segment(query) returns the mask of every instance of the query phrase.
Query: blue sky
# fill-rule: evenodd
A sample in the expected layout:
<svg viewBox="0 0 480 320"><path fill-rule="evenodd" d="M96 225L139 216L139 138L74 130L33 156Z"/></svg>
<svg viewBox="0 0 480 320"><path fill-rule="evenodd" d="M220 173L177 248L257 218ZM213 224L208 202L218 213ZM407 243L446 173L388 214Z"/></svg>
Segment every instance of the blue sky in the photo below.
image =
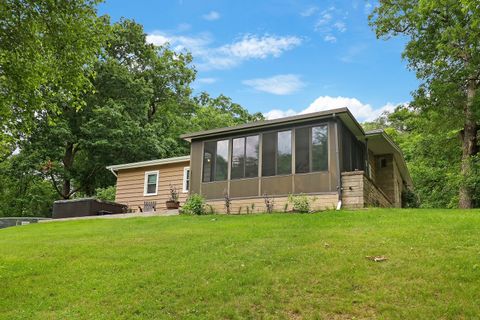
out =
<svg viewBox="0 0 480 320"><path fill-rule="evenodd" d="M403 39L377 40L367 21L367 17L373 6L372 2L361 0L331 1L210 1L188 0L166 1L142 0L108 0L99 7L100 14L109 14L114 22L123 17L133 19L143 25L149 42L162 44L168 41L174 50L189 50L194 56L194 64L198 70L197 79L194 86L196 92L205 91L214 96L223 93L253 112L261 112L272 118L299 113L318 111L336 107L349 107L360 121L370 120L385 110L391 110L395 104L408 102L412 91L417 87L418 83L413 72L407 70L405 61L400 58L404 43Z"/></svg>

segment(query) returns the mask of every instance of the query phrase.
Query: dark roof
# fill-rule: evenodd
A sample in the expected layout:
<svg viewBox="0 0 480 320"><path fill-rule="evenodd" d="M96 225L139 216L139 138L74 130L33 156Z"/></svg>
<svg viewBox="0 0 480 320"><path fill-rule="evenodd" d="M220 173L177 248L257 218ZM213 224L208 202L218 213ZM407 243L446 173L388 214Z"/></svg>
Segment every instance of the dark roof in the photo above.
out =
<svg viewBox="0 0 480 320"><path fill-rule="evenodd" d="M201 138L212 137L228 133L236 133L244 131L250 131L254 129L260 129L282 125L291 123L302 122L310 120L320 119L338 116L357 137L363 140L364 133L363 129L351 113L348 108L340 108L312 113L298 115L276 119L259 121L239 125L231 127L227 127L208 130L186 134L181 135L180 137L188 141Z"/></svg>

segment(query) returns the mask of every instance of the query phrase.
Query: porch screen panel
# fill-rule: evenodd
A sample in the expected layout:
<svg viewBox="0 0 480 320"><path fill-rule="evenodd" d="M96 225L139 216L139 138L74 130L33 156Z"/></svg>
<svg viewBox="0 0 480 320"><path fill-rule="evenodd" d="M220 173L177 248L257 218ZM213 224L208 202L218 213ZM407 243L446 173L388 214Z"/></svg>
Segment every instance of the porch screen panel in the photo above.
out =
<svg viewBox="0 0 480 320"><path fill-rule="evenodd" d="M222 141L217 141L216 155L215 160L215 181L222 181L227 179L228 173L228 140L220 140Z"/></svg>
<svg viewBox="0 0 480 320"><path fill-rule="evenodd" d="M231 174L231 178L234 179L243 178L244 174L245 155L245 138L237 138L232 140L232 155Z"/></svg>
<svg viewBox="0 0 480 320"><path fill-rule="evenodd" d="M251 136L246 137L245 158L245 178L258 177L258 170L259 148L259 135Z"/></svg>
<svg viewBox="0 0 480 320"><path fill-rule="evenodd" d="M276 132L272 133L267 133L263 134L262 139L262 176L275 176L276 160L275 162L276 154L276 141L277 133Z"/></svg>
<svg viewBox="0 0 480 320"><path fill-rule="evenodd" d="M327 126L319 126L317 127L312 127L312 171L328 171L328 130Z"/></svg>
<svg viewBox="0 0 480 320"><path fill-rule="evenodd" d="M291 171L292 159L292 148L291 141L292 143L291 135L291 131L290 130L286 131L278 132L277 167L277 175L287 174L291 174L292 170Z"/></svg>
<svg viewBox="0 0 480 320"><path fill-rule="evenodd" d="M203 177L202 181L204 182L208 182L213 181L214 166L216 149L216 142L214 141L212 142L205 142L204 144L203 165Z"/></svg>
<svg viewBox="0 0 480 320"><path fill-rule="evenodd" d="M310 131L309 128L297 128L295 131L295 173L306 173L310 171L309 164L310 155L309 140Z"/></svg>

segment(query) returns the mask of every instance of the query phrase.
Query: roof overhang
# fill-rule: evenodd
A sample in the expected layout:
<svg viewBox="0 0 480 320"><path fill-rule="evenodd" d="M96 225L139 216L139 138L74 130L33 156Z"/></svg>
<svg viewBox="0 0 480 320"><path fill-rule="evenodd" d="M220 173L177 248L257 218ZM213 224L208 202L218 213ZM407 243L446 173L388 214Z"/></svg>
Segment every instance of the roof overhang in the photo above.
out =
<svg viewBox="0 0 480 320"><path fill-rule="evenodd" d="M190 161L190 156L182 156L180 157L176 157L146 161L130 163L122 164L108 166L105 168L112 171L116 171L120 170L137 168L154 166L171 164Z"/></svg>
<svg viewBox="0 0 480 320"><path fill-rule="evenodd" d="M401 150L398 146L388 135L385 131L380 129L366 132L366 136L368 140L368 148L376 155L389 154L393 154L394 157L401 175L408 187L413 187L413 182L408 170L403 154Z"/></svg>
<svg viewBox="0 0 480 320"><path fill-rule="evenodd" d="M181 135L180 137L189 142L196 139L203 139L212 138L229 134L236 134L240 133L266 129L293 124L301 123L305 122L330 118L340 118L343 122L355 135L360 140L364 141L364 130L351 113L348 108L339 108L323 111L293 116L270 120L266 120L253 122L231 127L227 127L185 134Z"/></svg>

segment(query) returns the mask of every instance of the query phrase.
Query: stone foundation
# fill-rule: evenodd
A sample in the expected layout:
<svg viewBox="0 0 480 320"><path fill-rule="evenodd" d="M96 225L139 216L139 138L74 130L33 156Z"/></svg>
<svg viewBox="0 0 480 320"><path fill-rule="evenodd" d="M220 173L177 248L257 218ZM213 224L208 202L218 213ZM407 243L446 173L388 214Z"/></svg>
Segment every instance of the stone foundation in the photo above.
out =
<svg viewBox="0 0 480 320"><path fill-rule="evenodd" d="M392 207L392 203L388 199L384 192L375 185L370 179L365 176L363 171L356 171L352 172L346 172L342 173L342 186L343 190L342 197L342 208L351 209L369 207Z"/></svg>
<svg viewBox="0 0 480 320"><path fill-rule="evenodd" d="M262 213L267 211L264 199L263 197L256 197L252 198L231 199L230 208L230 214ZM336 208L338 201L338 195L335 191L334 193L310 194L306 195L311 199L311 208L316 211L334 209ZM272 198L274 203L273 212L279 212L290 211L293 209L291 203L288 203L288 196L277 196ZM207 200L207 211L210 211L210 205L215 213L226 213L225 204L225 200Z"/></svg>

